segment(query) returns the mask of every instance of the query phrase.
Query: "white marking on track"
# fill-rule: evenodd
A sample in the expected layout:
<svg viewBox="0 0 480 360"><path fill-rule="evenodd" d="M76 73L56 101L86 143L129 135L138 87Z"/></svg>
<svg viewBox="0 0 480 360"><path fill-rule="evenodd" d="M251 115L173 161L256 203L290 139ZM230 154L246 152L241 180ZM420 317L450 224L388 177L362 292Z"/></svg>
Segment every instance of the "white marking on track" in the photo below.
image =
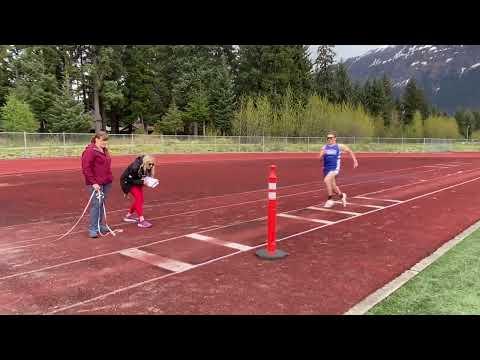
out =
<svg viewBox="0 0 480 360"><path fill-rule="evenodd" d="M362 204L347 202L347 205L351 205L358 206L366 207L380 209L384 208L383 206L371 205L366 204ZM342 204L342 202L340 201L334 201L334 203Z"/></svg>
<svg viewBox="0 0 480 360"><path fill-rule="evenodd" d="M220 226L218 225L211 225L213 226L203 227L205 228L200 228L200 230L212 230Z"/></svg>
<svg viewBox="0 0 480 360"><path fill-rule="evenodd" d="M398 203L403 202L399 200L387 199L374 198L361 196L355 196L352 198L359 199L375 200L382 201L393 202Z"/></svg>
<svg viewBox="0 0 480 360"><path fill-rule="evenodd" d="M193 267L193 264L191 264L176 260L164 257L137 249L138 248L132 248L124 250L118 252L125 256L130 257L155 266L174 272L184 271L189 269Z"/></svg>
<svg viewBox="0 0 480 360"><path fill-rule="evenodd" d="M350 215L357 216L361 214L361 213L347 211L343 211L326 208L311 206L306 208L308 209L322 211L328 212L332 212L337 213Z"/></svg>
<svg viewBox="0 0 480 360"><path fill-rule="evenodd" d="M308 221L319 223L328 224L332 224L335 222L320 219L316 219L298 216L282 213L281 213L277 216L288 218L292 218L292 219Z"/></svg>
<svg viewBox="0 0 480 360"><path fill-rule="evenodd" d="M233 242L230 242L211 237L203 235L196 233L192 233L185 236L193 239L210 243L223 246L242 251L246 251L251 249L251 247L249 246Z"/></svg>

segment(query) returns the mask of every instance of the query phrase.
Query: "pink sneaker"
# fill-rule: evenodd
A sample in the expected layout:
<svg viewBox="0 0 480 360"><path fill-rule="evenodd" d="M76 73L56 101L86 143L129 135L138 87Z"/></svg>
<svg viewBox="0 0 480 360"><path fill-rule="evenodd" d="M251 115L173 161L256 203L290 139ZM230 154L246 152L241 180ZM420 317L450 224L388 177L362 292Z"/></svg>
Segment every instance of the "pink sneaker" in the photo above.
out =
<svg viewBox="0 0 480 360"><path fill-rule="evenodd" d="M138 223L137 226L141 228L148 228L152 227L152 224L145 220L143 221Z"/></svg>
<svg viewBox="0 0 480 360"><path fill-rule="evenodd" d="M123 219L123 221L128 222L135 223L139 221L138 217L137 217L132 214L130 215L126 215Z"/></svg>

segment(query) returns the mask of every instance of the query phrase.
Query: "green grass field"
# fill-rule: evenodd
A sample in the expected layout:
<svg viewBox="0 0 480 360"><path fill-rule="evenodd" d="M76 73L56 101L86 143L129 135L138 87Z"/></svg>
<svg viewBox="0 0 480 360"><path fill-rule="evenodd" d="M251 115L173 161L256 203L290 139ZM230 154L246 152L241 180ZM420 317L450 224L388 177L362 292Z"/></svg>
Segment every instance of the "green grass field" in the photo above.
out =
<svg viewBox="0 0 480 360"><path fill-rule="evenodd" d="M447 315L480 314L480 230L477 230L464 239L445 254L392 294L367 312L370 315Z"/></svg>

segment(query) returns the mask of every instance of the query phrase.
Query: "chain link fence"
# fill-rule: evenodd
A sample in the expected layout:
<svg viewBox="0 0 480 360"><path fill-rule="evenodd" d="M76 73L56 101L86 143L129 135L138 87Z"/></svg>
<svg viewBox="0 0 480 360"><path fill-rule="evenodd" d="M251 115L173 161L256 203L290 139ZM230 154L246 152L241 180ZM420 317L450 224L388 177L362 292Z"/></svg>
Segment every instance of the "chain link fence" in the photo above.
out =
<svg viewBox="0 0 480 360"><path fill-rule="evenodd" d="M220 152L318 152L325 143L325 137L278 137L256 136L204 136L182 135L148 135L126 134L109 134L109 149L114 154L128 154L133 155L143 153L157 154L162 153L197 153ZM92 134L84 133L24 133L0 132L0 158L17 158L48 157L79 156L85 147L90 141ZM337 142L348 145L353 151L372 152L434 152L457 151L478 151L480 147L480 140L453 139L361 137L338 137Z"/></svg>

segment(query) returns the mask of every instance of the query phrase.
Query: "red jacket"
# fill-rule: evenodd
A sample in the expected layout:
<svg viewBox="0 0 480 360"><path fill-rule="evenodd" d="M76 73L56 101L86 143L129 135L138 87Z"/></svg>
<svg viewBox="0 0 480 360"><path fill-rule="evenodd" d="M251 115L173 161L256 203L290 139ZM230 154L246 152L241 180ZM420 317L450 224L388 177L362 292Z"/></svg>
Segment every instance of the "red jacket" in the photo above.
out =
<svg viewBox="0 0 480 360"><path fill-rule="evenodd" d="M82 155L82 171L85 177L86 185L91 185L96 184L103 185L111 183L113 181L113 177L111 169L111 157L107 155L94 144L89 144L85 149Z"/></svg>

